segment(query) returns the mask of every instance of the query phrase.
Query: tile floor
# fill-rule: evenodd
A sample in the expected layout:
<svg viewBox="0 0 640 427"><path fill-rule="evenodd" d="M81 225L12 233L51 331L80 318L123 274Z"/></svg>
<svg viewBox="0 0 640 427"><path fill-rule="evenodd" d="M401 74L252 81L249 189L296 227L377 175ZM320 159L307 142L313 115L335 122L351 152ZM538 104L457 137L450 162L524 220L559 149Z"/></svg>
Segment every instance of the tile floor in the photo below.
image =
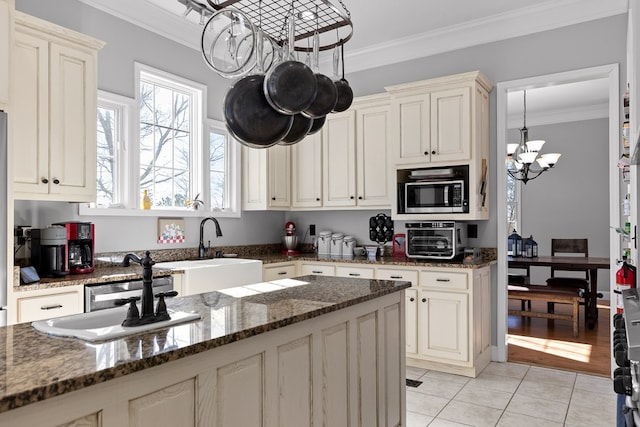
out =
<svg viewBox="0 0 640 427"><path fill-rule="evenodd" d="M577 427L615 427L615 411L616 399L611 380L607 378L521 364L491 362L476 379L407 366L407 378L423 381L419 388L406 387L407 427L499 426L538 427L554 426Z"/></svg>

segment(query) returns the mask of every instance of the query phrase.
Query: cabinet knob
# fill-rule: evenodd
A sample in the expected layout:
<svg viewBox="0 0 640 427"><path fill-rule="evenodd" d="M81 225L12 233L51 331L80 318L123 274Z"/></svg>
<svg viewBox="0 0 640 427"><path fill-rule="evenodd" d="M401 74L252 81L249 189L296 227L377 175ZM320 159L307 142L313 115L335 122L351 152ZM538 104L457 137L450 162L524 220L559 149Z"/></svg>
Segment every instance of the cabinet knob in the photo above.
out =
<svg viewBox="0 0 640 427"><path fill-rule="evenodd" d="M411 302L415 301L415 300L412 296L410 299Z"/></svg>
<svg viewBox="0 0 640 427"><path fill-rule="evenodd" d="M42 178L41 181L43 184L48 184L48 182L49 182L47 178Z"/></svg>
<svg viewBox="0 0 640 427"><path fill-rule="evenodd" d="M436 153L436 151L434 150L430 153L433 155L437 154Z"/></svg>
<svg viewBox="0 0 640 427"><path fill-rule="evenodd" d="M274 201L276 200L276 197L274 197L270 198Z"/></svg>
<svg viewBox="0 0 640 427"><path fill-rule="evenodd" d="M364 198L361 196L359 196L358 199L361 200Z"/></svg>
<svg viewBox="0 0 640 427"><path fill-rule="evenodd" d="M424 297L421 301L424 303L426 303L427 299L425 298Z"/></svg>
<svg viewBox="0 0 640 427"><path fill-rule="evenodd" d="M60 184L60 181L56 178L54 178L53 183L56 185Z"/></svg>
<svg viewBox="0 0 640 427"><path fill-rule="evenodd" d="M320 201L320 198L316 198L316 201Z"/></svg>
<svg viewBox="0 0 640 427"><path fill-rule="evenodd" d="M428 150L427 152L426 150L424 153L425 156L428 156L429 154Z"/></svg>
<svg viewBox="0 0 640 427"><path fill-rule="evenodd" d="M354 196L350 196L350 199L354 199L355 197Z"/></svg>

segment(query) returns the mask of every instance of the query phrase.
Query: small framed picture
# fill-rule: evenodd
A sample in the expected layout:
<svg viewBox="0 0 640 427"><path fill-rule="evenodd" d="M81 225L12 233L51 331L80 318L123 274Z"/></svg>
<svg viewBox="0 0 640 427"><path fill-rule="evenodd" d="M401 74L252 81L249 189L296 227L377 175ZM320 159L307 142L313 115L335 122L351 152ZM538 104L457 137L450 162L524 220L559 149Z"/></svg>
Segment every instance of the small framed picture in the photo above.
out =
<svg viewBox="0 0 640 427"><path fill-rule="evenodd" d="M185 242L185 222L183 218L158 218L158 243L163 244L180 244Z"/></svg>

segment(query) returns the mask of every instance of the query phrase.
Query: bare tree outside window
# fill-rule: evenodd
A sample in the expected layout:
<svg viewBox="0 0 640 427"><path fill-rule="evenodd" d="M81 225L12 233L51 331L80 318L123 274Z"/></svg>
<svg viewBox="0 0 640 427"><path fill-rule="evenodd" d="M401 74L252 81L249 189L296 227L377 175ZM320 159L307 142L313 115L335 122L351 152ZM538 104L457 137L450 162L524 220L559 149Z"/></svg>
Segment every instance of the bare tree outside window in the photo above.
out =
<svg viewBox="0 0 640 427"><path fill-rule="evenodd" d="M115 184L117 174L116 153L116 136L119 132L118 113L117 109L104 106L98 107L97 122L97 191L96 204L99 206L109 206L116 203Z"/></svg>
<svg viewBox="0 0 640 427"><path fill-rule="evenodd" d="M227 208L226 204L227 196L226 173L226 163L227 140L226 135L211 130L209 134L209 162L210 184L210 199L211 209L216 210L221 210Z"/></svg>
<svg viewBox="0 0 640 427"><path fill-rule="evenodd" d="M183 208L190 194L191 130L190 118L192 103L190 94L147 81L141 79L140 88L140 188L147 190L154 206Z"/></svg>

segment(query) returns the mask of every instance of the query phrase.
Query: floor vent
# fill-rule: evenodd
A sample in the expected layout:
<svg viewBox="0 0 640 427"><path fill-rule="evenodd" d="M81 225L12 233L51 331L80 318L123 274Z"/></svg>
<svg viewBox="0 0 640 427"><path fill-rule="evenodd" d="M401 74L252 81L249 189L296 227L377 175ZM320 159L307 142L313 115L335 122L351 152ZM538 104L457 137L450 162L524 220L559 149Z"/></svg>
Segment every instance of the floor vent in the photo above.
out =
<svg viewBox="0 0 640 427"><path fill-rule="evenodd" d="M410 379L406 379L406 386L417 388L418 387L422 384L422 381L414 380Z"/></svg>

